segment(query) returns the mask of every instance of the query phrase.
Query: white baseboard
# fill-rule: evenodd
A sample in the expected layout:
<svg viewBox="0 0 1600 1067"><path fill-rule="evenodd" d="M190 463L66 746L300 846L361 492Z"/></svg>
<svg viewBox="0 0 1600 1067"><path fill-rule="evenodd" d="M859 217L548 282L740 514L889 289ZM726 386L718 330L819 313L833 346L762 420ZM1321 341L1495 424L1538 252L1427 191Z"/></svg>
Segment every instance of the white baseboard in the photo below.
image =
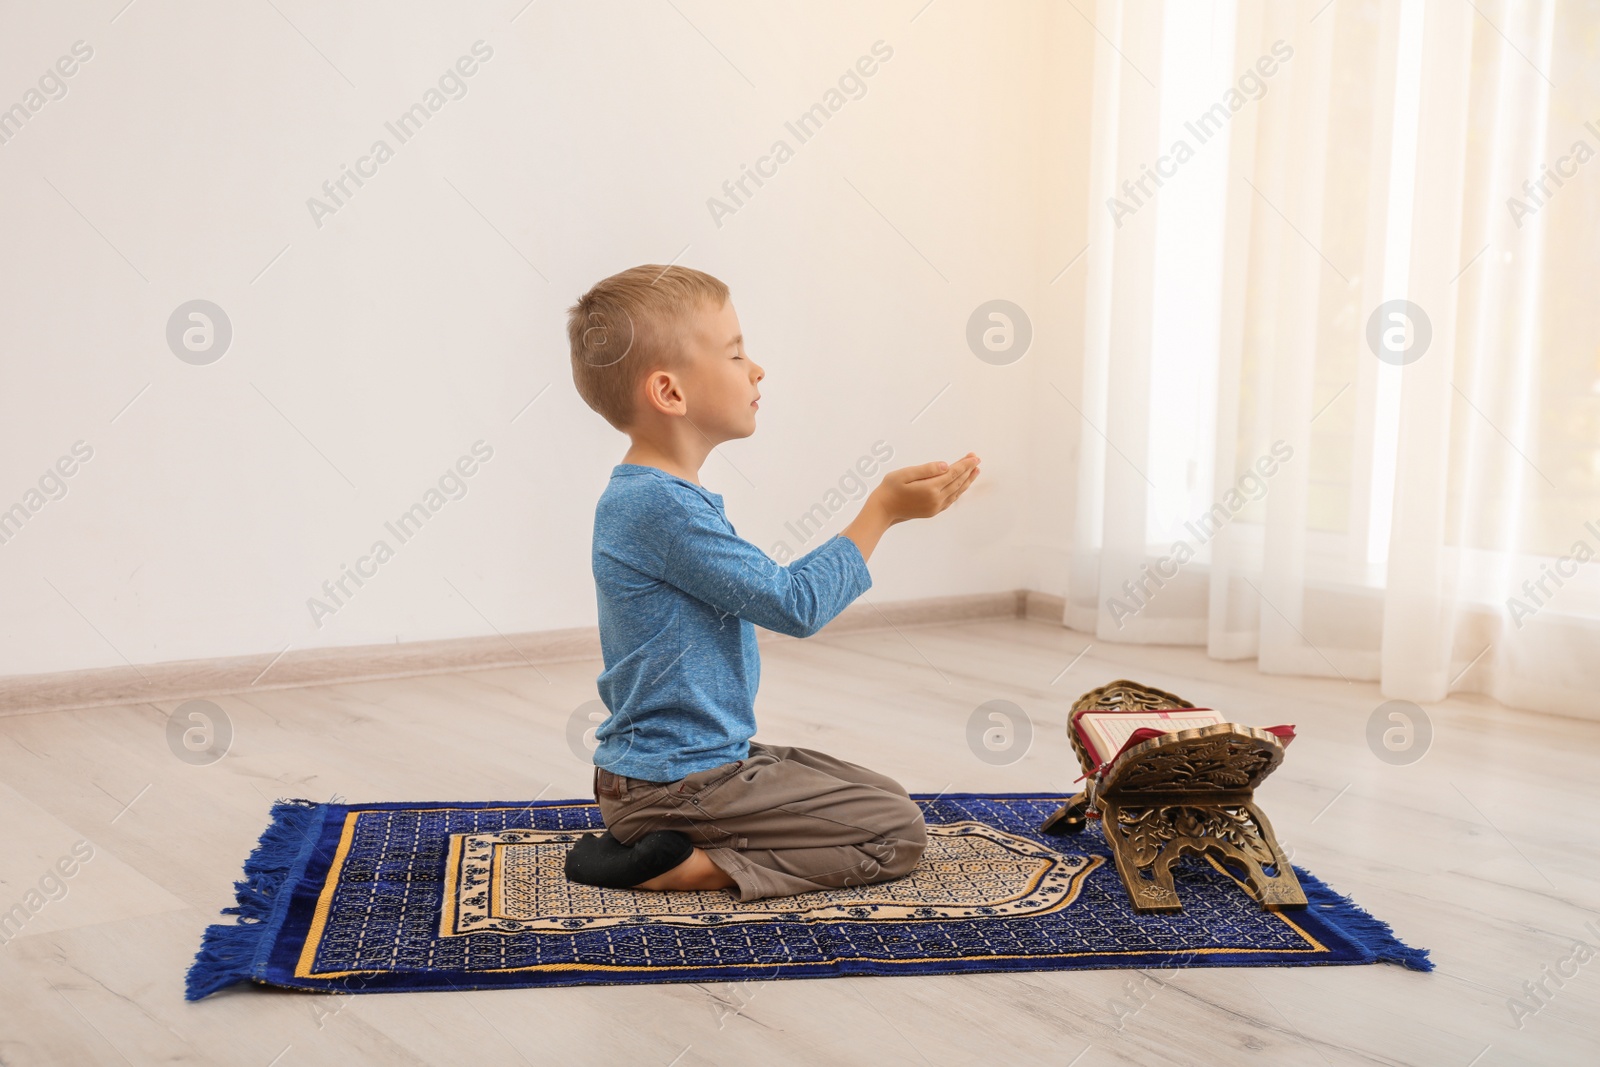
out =
<svg viewBox="0 0 1600 1067"><path fill-rule="evenodd" d="M231 693L602 658L597 628L580 628L395 644L292 650L286 652L15 676L0 678L0 716L72 708L166 702ZM992 618L1035 618L1061 623L1062 599L1024 590L930 598L881 604L856 602L828 624L817 636ZM760 631L762 642L795 640L769 631Z"/></svg>

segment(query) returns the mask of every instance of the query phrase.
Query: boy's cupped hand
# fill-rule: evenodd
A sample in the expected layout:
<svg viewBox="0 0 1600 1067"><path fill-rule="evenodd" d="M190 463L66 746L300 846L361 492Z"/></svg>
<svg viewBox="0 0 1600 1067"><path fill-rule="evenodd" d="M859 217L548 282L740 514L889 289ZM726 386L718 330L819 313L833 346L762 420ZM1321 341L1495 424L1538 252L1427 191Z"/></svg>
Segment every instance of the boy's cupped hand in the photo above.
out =
<svg viewBox="0 0 1600 1067"><path fill-rule="evenodd" d="M970 452L953 463L937 461L887 472L874 493L893 522L930 517L945 510L968 489L978 475L980 459L975 453Z"/></svg>

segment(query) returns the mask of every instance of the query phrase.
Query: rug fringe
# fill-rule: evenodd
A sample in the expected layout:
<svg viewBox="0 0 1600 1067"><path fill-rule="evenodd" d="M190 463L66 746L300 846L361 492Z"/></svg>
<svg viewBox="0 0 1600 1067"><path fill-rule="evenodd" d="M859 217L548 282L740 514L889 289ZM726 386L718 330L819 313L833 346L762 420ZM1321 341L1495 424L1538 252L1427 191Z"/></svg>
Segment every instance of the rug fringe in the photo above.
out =
<svg viewBox="0 0 1600 1067"><path fill-rule="evenodd" d="M1371 915L1358 905L1353 899L1338 892L1305 869L1295 866L1294 870L1306 894L1309 908L1331 919L1341 932L1346 933L1378 962L1400 963L1409 969L1427 972L1436 969L1427 949L1412 948L1400 941L1388 923Z"/></svg>
<svg viewBox="0 0 1600 1067"><path fill-rule="evenodd" d="M271 809L272 820L246 862L243 879L235 882L237 906L223 908L221 913L240 915L238 923L207 926L197 956L187 973L185 999L198 1000L229 985L254 978L259 954L270 947L269 932L279 924L272 921L280 890L298 861L316 844L316 829L325 805L306 799L278 800Z"/></svg>

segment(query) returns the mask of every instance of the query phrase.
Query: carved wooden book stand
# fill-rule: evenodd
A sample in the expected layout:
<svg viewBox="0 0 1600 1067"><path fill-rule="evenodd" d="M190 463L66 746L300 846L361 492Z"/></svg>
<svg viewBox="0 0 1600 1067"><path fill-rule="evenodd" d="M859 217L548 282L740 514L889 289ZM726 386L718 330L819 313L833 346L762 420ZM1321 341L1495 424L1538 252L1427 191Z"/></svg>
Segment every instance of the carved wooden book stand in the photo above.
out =
<svg viewBox="0 0 1600 1067"><path fill-rule="evenodd" d="M1122 679L1080 696L1069 715L1068 732L1085 774L1087 788L1046 820L1040 831L1056 835L1081 832L1088 817L1098 817L1134 907L1140 913L1181 910L1170 866L1184 853L1210 855L1246 883L1253 898L1265 908L1306 905L1307 899L1264 814L1253 803L1253 790L1283 761L1284 745L1273 733L1243 725L1226 723L1170 732L1124 749L1101 773L1080 735L1078 717L1088 711L1148 714L1156 710L1195 707L1173 694Z"/></svg>

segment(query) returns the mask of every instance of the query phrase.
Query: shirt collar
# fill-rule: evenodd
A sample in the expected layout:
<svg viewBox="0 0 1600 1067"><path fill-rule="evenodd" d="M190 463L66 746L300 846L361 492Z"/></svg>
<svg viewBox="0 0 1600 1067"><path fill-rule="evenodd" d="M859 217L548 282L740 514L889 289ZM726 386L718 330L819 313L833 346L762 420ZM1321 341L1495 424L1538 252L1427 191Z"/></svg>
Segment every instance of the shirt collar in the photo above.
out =
<svg viewBox="0 0 1600 1067"><path fill-rule="evenodd" d="M654 466L629 463L624 462L615 465L611 477L640 476L654 476L688 488L704 496L719 509L723 507L723 496L709 490L702 486Z"/></svg>

